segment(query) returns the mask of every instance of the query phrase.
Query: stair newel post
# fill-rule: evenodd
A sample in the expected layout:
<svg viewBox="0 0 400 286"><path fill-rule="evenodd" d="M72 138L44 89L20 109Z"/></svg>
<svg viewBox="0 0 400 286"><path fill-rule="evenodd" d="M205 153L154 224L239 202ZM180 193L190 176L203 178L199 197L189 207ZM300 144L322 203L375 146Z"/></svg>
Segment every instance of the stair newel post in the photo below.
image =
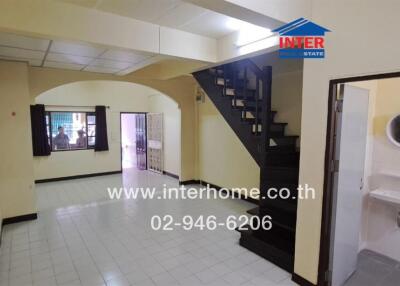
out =
<svg viewBox="0 0 400 286"><path fill-rule="evenodd" d="M263 85L263 96L265 112L263 112L263 120L262 124L263 126L262 131L264 139L266 143L266 151L269 149L270 145L270 136L269 132L270 132L271 119L272 87L272 68L271 66L267 66L263 68L263 74L264 78Z"/></svg>
<svg viewBox="0 0 400 286"><path fill-rule="evenodd" d="M244 66L243 84L243 98L245 99L247 98L247 94L246 96L247 92L246 93L247 89L247 66Z"/></svg>
<svg viewBox="0 0 400 286"><path fill-rule="evenodd" d="M233 80L233 87L234 91L233 94L234 106L236 109L237 105L236 99L237 91L237 78L236 65L234 64L232 64Z"/></svg>
<svg viewBox="0 0 400 286"><path fill-rule="evenodd" d="M223 95L224 97L227 93L227 65L225 65L227 64L223 65L223 78L224 82L223 89Z"/></svg>
<svg viewBox="0 0 400 286"><path fill-rule="evenodd" d="M247 67L245 64L244 68L243 77L243 90L242 94L243 102L246 102L247 96ZM246 111L243 111L243 118L246 118Z"/></svg>
<svg viewBox="0 0 400 286"><path fill-rule="evenodd" d="M258 129L259 123L259 88L259 78L257 74L256 79L256 83L255 100L255 134L258 135L259 133Z"/></svg>

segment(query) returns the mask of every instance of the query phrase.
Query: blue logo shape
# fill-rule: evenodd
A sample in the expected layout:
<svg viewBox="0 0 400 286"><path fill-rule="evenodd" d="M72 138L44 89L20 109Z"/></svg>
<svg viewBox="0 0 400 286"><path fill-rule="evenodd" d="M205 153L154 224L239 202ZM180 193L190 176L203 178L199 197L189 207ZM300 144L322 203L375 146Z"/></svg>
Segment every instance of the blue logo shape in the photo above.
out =
<svg viewBox="0 0 400 286"><path fill-rule="evenodd" d="M329 32L331 31L315 23L303 18L300 18L271 31L279 33L280 37L280 58L325 58L324 41L325 32Z"/></svg>

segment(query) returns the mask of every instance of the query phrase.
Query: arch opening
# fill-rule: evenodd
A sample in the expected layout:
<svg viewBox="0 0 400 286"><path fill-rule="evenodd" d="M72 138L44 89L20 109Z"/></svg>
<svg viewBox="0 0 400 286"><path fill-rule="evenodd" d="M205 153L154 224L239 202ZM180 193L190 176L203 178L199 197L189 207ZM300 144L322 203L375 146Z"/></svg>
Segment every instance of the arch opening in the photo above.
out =
<svg viewBox="0 0 400 286"><path fill-rule="evenodd" d="M96 105L103 105L109 107L106 112L109 147L109 151L103 152L95 152L91 150L81 150L74 152L54 152L48 157L34 158L34 172L35 180L43 180L103 173L118 172L122 171L122 164L121 113L162 113L164 122L163 128L164 160L163 168L165 172L181 177L181 111L176 100L162 92L144 85L130 82L103 80L90 80L88 81L78 81L57 86L37 95L33 99L34 103L46 105L46 111L55 112L72 112L76 114L93 111ZM57 135L52 133L50 137Z"/></svg>

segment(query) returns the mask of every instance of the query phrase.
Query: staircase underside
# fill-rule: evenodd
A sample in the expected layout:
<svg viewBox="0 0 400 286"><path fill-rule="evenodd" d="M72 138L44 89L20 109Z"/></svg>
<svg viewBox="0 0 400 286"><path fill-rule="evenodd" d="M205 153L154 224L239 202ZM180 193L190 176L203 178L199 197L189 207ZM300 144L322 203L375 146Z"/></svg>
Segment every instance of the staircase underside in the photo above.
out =
<svg viewBox="0 0 400 286"><path fill-rule="evenodd" d="M289 272L293 272L296 224L298 175L299 171L299 152L296 146L298 137L285 135L285 130L287 123L274 121L276 111L271 111L271 90L272 74L266 69L261 71L250 60L242 60L237 63L227 64L214 69L197 72L193 74L195 78L243 144L252 157L260 167L260 195L259 206L247 212L252 215L258 216L261 220L267 216L272 218L272 229L268 230L249 226L247 230L241 230L240 245L274 263ZM271 188L279 189L286 188L291 195L286 199L272 199L267 197L267 190ZM256 89L248 88L247 84L250 80L248 74L251 70L256 76L257 84L262 80L262 88L260 97L261 85L256 85Z"/></svg>

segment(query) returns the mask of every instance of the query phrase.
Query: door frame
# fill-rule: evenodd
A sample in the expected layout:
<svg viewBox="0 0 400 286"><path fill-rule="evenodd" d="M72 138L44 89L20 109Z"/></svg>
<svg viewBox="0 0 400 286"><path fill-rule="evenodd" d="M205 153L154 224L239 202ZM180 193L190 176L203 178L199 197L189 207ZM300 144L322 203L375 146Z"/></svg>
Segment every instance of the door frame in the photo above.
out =
<svg viewBox="0 0 400 286"><path fill-rule="evenodd" d="M334 158L335 133L336 127L335 121L336 105L337 100L336 95L338 85L352 82L376 80L400 77L400 72L394 72L390 73L376 74L334 79L329 81L328 113L327 117L326 146L325 152L324 173L323 195L322 216L321 222L320 245L318 275L318 286L325 286L329 285L328 281L329 269L331 241L332 211L337 206L333 204L333 199L335 194L335 190L333 186L333 172L331 172L331 163Z"/></svg>
<svg viewBox="0 0 400 286"><path fill-rule="evenodd" d="M120 125L120 158L121 172L123 172L123 166L122 161L123 163L122 140L122 115L125 114L144 114L145 116L145 129L146 143L145 141L146 147L146 171L148 164L147 166L148 159L147 154L148 156L147 147L147 113L149 112L130 112L120 111L119 121Z"/></svg>

